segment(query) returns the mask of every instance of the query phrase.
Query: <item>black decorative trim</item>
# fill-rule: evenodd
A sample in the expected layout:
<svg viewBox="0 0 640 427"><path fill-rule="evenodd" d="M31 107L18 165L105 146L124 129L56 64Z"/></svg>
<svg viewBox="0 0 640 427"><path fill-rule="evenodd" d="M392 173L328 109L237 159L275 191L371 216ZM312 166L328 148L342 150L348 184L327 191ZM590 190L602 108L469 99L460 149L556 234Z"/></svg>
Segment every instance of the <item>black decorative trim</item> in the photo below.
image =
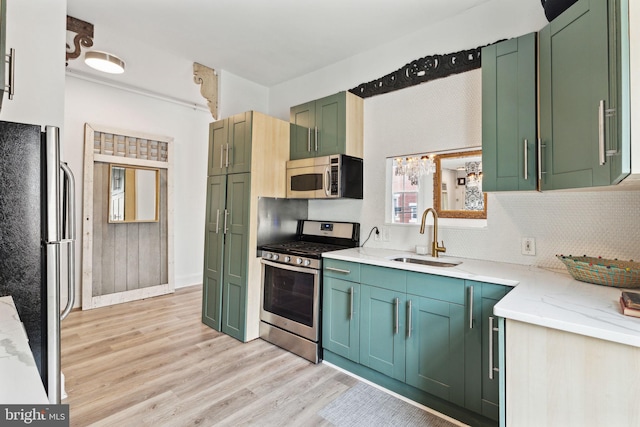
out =
<svg viewBox="0 0 640 427"><path fill-rule="evenodd" d="M93 46L93 34L94 28L93 24L81 20L67 15L67 31L69 31L76 34L73 40L74 46L72 51L70 46L66 43L66 66L68 66L68 61L79 57L81 53L81 47L89 47Z"/></svg>
<svg viewBox="0 0 640 427"><path fill-rule="evenodd" d="M460 51L455 53L428 56L415 60L401 68L385 76L370 82L362 84L348 91L362 98L366 98L377 95L383 94L402 89L429 81L476 69L481 67L481 46L474 49Z"/></svg>

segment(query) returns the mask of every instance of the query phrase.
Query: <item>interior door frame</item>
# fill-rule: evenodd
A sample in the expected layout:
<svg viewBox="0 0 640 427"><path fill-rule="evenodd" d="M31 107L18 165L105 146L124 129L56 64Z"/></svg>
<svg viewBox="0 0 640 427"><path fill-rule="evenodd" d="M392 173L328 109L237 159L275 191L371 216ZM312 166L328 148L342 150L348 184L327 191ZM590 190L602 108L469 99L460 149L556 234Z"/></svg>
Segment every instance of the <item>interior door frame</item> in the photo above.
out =
<svg viewBox="0 0 640 427"><path fill-rule="evenodd" d="M83 214L82 239L83 250L82 265L82 309L86 310L171 293L175 291L174 272L174 253L173 220L174 211L173 198L173 138L85 123ZM142 288L95 296L93 294L93 262L94 240L93 232L94 220L94 208L93 204L94 190L94 166L95 162L124 165L138 166L166 170L167 174L167 195L166 199L167 207L167 283L161 283ZM95 145L96 133L109 134L165 143L167 147L166 160L150 160L124 155L127 153L118 153L114 142L110 153Z"/></svg>

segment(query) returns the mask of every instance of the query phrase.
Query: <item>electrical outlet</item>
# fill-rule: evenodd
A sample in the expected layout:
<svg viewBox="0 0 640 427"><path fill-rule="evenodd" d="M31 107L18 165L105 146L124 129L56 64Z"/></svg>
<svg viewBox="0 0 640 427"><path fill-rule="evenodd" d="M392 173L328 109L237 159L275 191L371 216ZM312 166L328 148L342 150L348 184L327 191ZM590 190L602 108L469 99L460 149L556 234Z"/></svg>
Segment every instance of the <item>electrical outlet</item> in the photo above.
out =
<svg viewBox="0 0 640 427"><path fill-rule="evenodd" d="M379 230L374 230L374 241L381 241L382 237L382 235Z"/></svg>
<svg viewBox="0 0 640 427"><path fill-rule="evenodd" d="M531 237L524 237L522 238L521 249L521 253L524 255L535 255L535 238Z"/></svg>
<svg viewBox="0 0 640 427"><path fill-rule="evenodd" d="M388 242L390 238L389 235L389 227L384 226L383 225L381 234L382 236L382 241L384 242Z"/></svg>

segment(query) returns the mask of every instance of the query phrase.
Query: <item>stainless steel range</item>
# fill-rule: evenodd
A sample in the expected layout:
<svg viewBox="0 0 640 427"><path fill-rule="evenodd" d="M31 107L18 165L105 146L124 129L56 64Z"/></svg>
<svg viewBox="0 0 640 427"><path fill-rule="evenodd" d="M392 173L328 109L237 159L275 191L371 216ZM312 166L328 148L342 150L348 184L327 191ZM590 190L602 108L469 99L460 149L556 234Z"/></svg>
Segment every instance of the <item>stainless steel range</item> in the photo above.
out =
<svg viewBox="0 0 640 427"><path fill-rule="evenodd" d="M296 240L264 245L260 248L262 252L262 291L260 333L261 338L288 350L315 363L321 360L321 345L320 341L322 282L322 253L337 250L359 246L359 223L322 221L298 220Z"/></svg>

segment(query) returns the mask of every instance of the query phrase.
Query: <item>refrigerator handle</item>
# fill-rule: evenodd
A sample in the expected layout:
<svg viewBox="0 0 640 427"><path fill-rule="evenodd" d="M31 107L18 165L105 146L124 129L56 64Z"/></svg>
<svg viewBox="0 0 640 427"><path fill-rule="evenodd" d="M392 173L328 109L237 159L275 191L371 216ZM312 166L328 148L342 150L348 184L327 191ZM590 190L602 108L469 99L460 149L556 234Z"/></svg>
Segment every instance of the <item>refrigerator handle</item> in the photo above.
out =
<svg viewBox="0 0 640 427"><path fill-rule="evenodd" d="M68 254L67 259L68 290L67 303L60 317L61 321L67 317L73 307L75 299L75 250L76 228L76 210L75 187L75 179L73 173L66 162L60 162L60 168L64 174L63 187L63 199L66 203L67 211L65 216L68 220L65 229L64 241L67 245Z"/></svg>

